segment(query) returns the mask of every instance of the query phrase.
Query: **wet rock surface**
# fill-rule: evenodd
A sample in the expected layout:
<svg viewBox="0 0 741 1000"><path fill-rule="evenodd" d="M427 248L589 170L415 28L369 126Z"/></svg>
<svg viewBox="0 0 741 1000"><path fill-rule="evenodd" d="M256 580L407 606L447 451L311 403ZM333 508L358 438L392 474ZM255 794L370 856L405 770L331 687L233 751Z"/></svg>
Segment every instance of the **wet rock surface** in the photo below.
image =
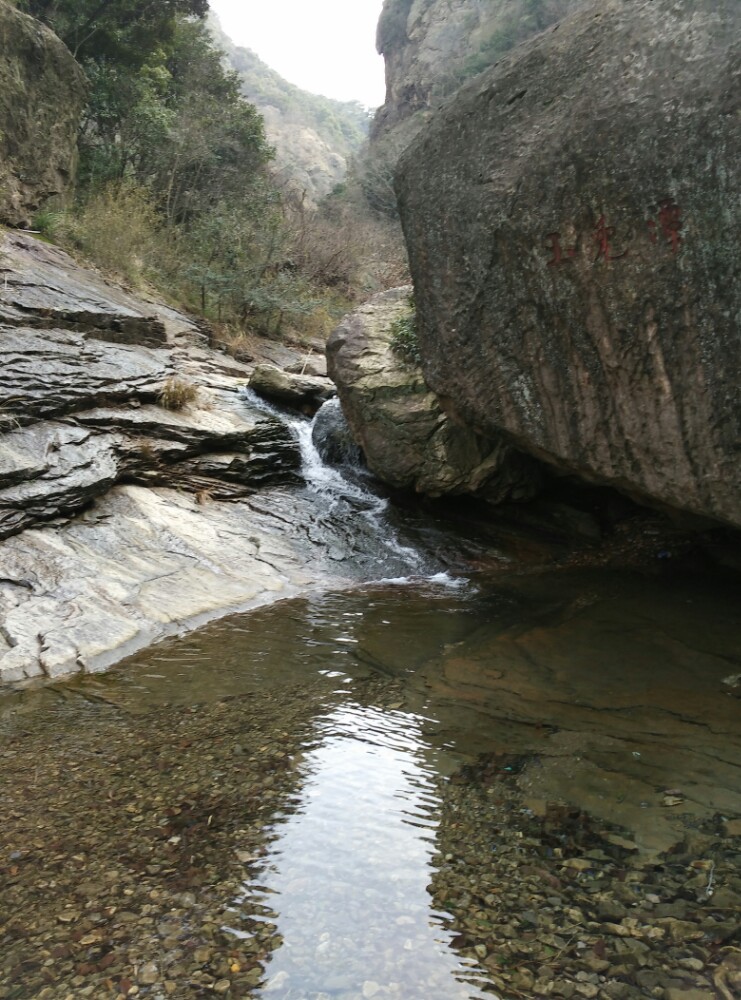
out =
<svg viewBox="0 0 741 1000"><path fill-rule="evenodd" d="M438 112L401 160L397 185L415 289L425 379L468 425L485 434L505 433L516 446L569 472L654 501L740 525L738 369L739 254L731 207L737 200L740 6L733 0L676 3L672 0L606 0L522 45L469 84Z"/></svg>
<svg viewBox="0 0 741 1000"><path fill-rule="evenodd" d="M392 349L393 323L410 315L410 286L381 293L346 317L331 335L327 345L328 371L337 385L341 404L356 441L361 447L369 468L383 481L396 488L409 489L432 496L475 492L495 502L532 497L539 479L536 470L497 436L485 438L449 419L435 394L429 389L418 365L404 360Z"/></svg>
<svg viewBox="0 0 741 1000"><path fill-rule="evenodd" d="M181 623L200 620L223 608L262 602L275 594L293 593L307 581L302 567L312 547L296 539L282 541L284 522L249 507L231 508L264 487L297 483L300 458L295 438L282 422L249 406L241 394L252 369L207 349L207 336L197 323L161 304L136 297L75 262L62 251L21 233L2 234L0 302L0 537L3 541L0 562L0 682L100 668ZM297 359L297 352L283 349L282 357Z"/></svg>
<svg viewBox="0 0 741 1000"><path fill-rule="evenodd" d="M326 401L318 412L312 426L312 439L317 450L324 461L331 465L359 465L362 461L362 451L355 441L348 423L343 412L338 398Z"/></svg>

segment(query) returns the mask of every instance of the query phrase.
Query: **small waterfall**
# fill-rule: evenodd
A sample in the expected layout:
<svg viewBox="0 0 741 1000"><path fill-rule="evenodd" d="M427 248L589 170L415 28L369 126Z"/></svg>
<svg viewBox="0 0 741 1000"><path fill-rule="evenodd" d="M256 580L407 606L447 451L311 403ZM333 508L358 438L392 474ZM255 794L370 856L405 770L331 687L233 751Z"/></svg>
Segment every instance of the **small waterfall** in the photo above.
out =
<svg viewBox="0 0 741 1000"><path fill-rule="evenodd" d="M372 493L359 482L351 480L337 467L328 465L319 454L313 439L313 421L303 418L294 418L286 421L296 438L300 449L302 461L302 472L308 488L330 500L341 498L351 498L367 505L380 514L388 508L388 501Z"/></svg>
<svg viewBox="0 0 741 1000"><path fill-rule="evenodd" d="M390 516L393 512L387 499L373 492L372 481L358 469L349 466L341 468L328 465L319 454L312 437L313 420L283 411L260 397L250 389L243 389L241 394L248 405L279 420L292 431L300 450L305 489L312 499L312 519L314 527L325 528L327 545L336 548L340 539L344 538L345 557L371 563L375 570L368 579L390 578L429 577L442 569L435 559L403 537L401 531L391 523Z"/></svg>

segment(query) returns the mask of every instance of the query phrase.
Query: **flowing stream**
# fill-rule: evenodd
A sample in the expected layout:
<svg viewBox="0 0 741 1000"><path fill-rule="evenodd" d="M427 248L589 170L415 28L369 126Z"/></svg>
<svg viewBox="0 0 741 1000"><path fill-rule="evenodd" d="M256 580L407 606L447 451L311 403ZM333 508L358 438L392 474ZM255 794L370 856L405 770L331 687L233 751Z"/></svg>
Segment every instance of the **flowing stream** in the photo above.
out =
<svg viewBox="0 0 741 1000"><path fill-rule="evenodd" d="M292 422L301 445L312 530L326 532L326 545L342 545L343 530L361 559L363 584L277 604L222 621L139 654L109 673L7 695L0 703L0 758L5 822L0 839L0 997L249 997L282 1000L480 1000L484 998L704 996L728 978L741 896L741 629L738 584L677 576L578 570L490 579L452 578L436 558L437 529L398 515L361 477L326 468L314 451L307 420Z"/></svg>

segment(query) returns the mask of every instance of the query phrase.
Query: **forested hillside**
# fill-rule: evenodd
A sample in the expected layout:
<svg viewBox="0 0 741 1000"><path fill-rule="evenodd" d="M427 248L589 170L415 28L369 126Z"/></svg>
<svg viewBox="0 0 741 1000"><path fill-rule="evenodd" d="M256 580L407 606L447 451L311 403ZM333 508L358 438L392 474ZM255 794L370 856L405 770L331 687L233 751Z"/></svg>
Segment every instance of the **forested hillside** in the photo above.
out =
<svg viewBox="0 0 741 1000"><path fill-rule="evenodd" d="M229 64L238 74L243 95L258 108L263 117L267 135L276 152L273 172L294 190L317 202L345 179L352 158L357 155L368 136L371 112L357 101L343 102L308 92L288 82L248 48L236 46L225 34L215 16L210 15L209 23L215 42L226 54Z"/></svg>
<svg viewBox="0 0 741 1000"><path fill-rule="evenodd" d="M85 73L90 91L80 127L77 195L74 204L51 203L38 214L33 224L46 234L134 284L148 283L182 304L230 327L225 336L238 339L242 328L261 333L323 334L366 285L372 289L385 279L360 263L359 247L370 244L361 219L351 223L339 212L330 219L320 215L274 174L275 151L268 140L262 115L243 95L244 81L225 66L223 53L214 43L207 21L208 0L18 0L16 7L48 25L64 41ZM318 99L314 117L324 116L325 131L343 128ZM346 144L357 140L346 125Z"/></svg>

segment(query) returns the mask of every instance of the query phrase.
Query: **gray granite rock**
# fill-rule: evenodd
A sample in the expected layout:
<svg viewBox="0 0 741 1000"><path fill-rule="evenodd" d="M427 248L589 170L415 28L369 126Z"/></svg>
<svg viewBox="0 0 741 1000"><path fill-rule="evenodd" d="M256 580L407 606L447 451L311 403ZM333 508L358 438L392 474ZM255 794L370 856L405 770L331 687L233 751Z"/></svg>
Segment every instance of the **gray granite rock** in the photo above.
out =
<svg viewBox="0 0 741 1000"><path fill-rule="evenodd" d="M254 369L249 381L249 387L260 396L270 401L289 406L302 411L315 412L320 405L336 393L329 378L290 373L270 364L259 364Z"/></svg>
<svg viewBox="0 0 741 1000"><path fill-rule="evenodd" d="M741 87L741 5L734 0L603 0L524 44L464 88L439 112L402 159L396 183L414 282L425 378L465 423L486 434L504 433L516 446L570 474L620 489L634 496L736 525L741 524L740 404L741 252L738 235Z"/></svg>
<svg viewBox="0 0 741 1000"><path fill-rule="evenodd" d="M449 419L436 395L428 387L419 366L404 360L393 348L393 324L410 313L410 288L405 287L381 293L346 317L330 337L327 347L328 369L336 384L344 412L369 467L381 480L396 488L412 490L432 496L474 493L491 500L522 499L533 495L538 479L536 471L499 437L485 438Z"/></svg>

